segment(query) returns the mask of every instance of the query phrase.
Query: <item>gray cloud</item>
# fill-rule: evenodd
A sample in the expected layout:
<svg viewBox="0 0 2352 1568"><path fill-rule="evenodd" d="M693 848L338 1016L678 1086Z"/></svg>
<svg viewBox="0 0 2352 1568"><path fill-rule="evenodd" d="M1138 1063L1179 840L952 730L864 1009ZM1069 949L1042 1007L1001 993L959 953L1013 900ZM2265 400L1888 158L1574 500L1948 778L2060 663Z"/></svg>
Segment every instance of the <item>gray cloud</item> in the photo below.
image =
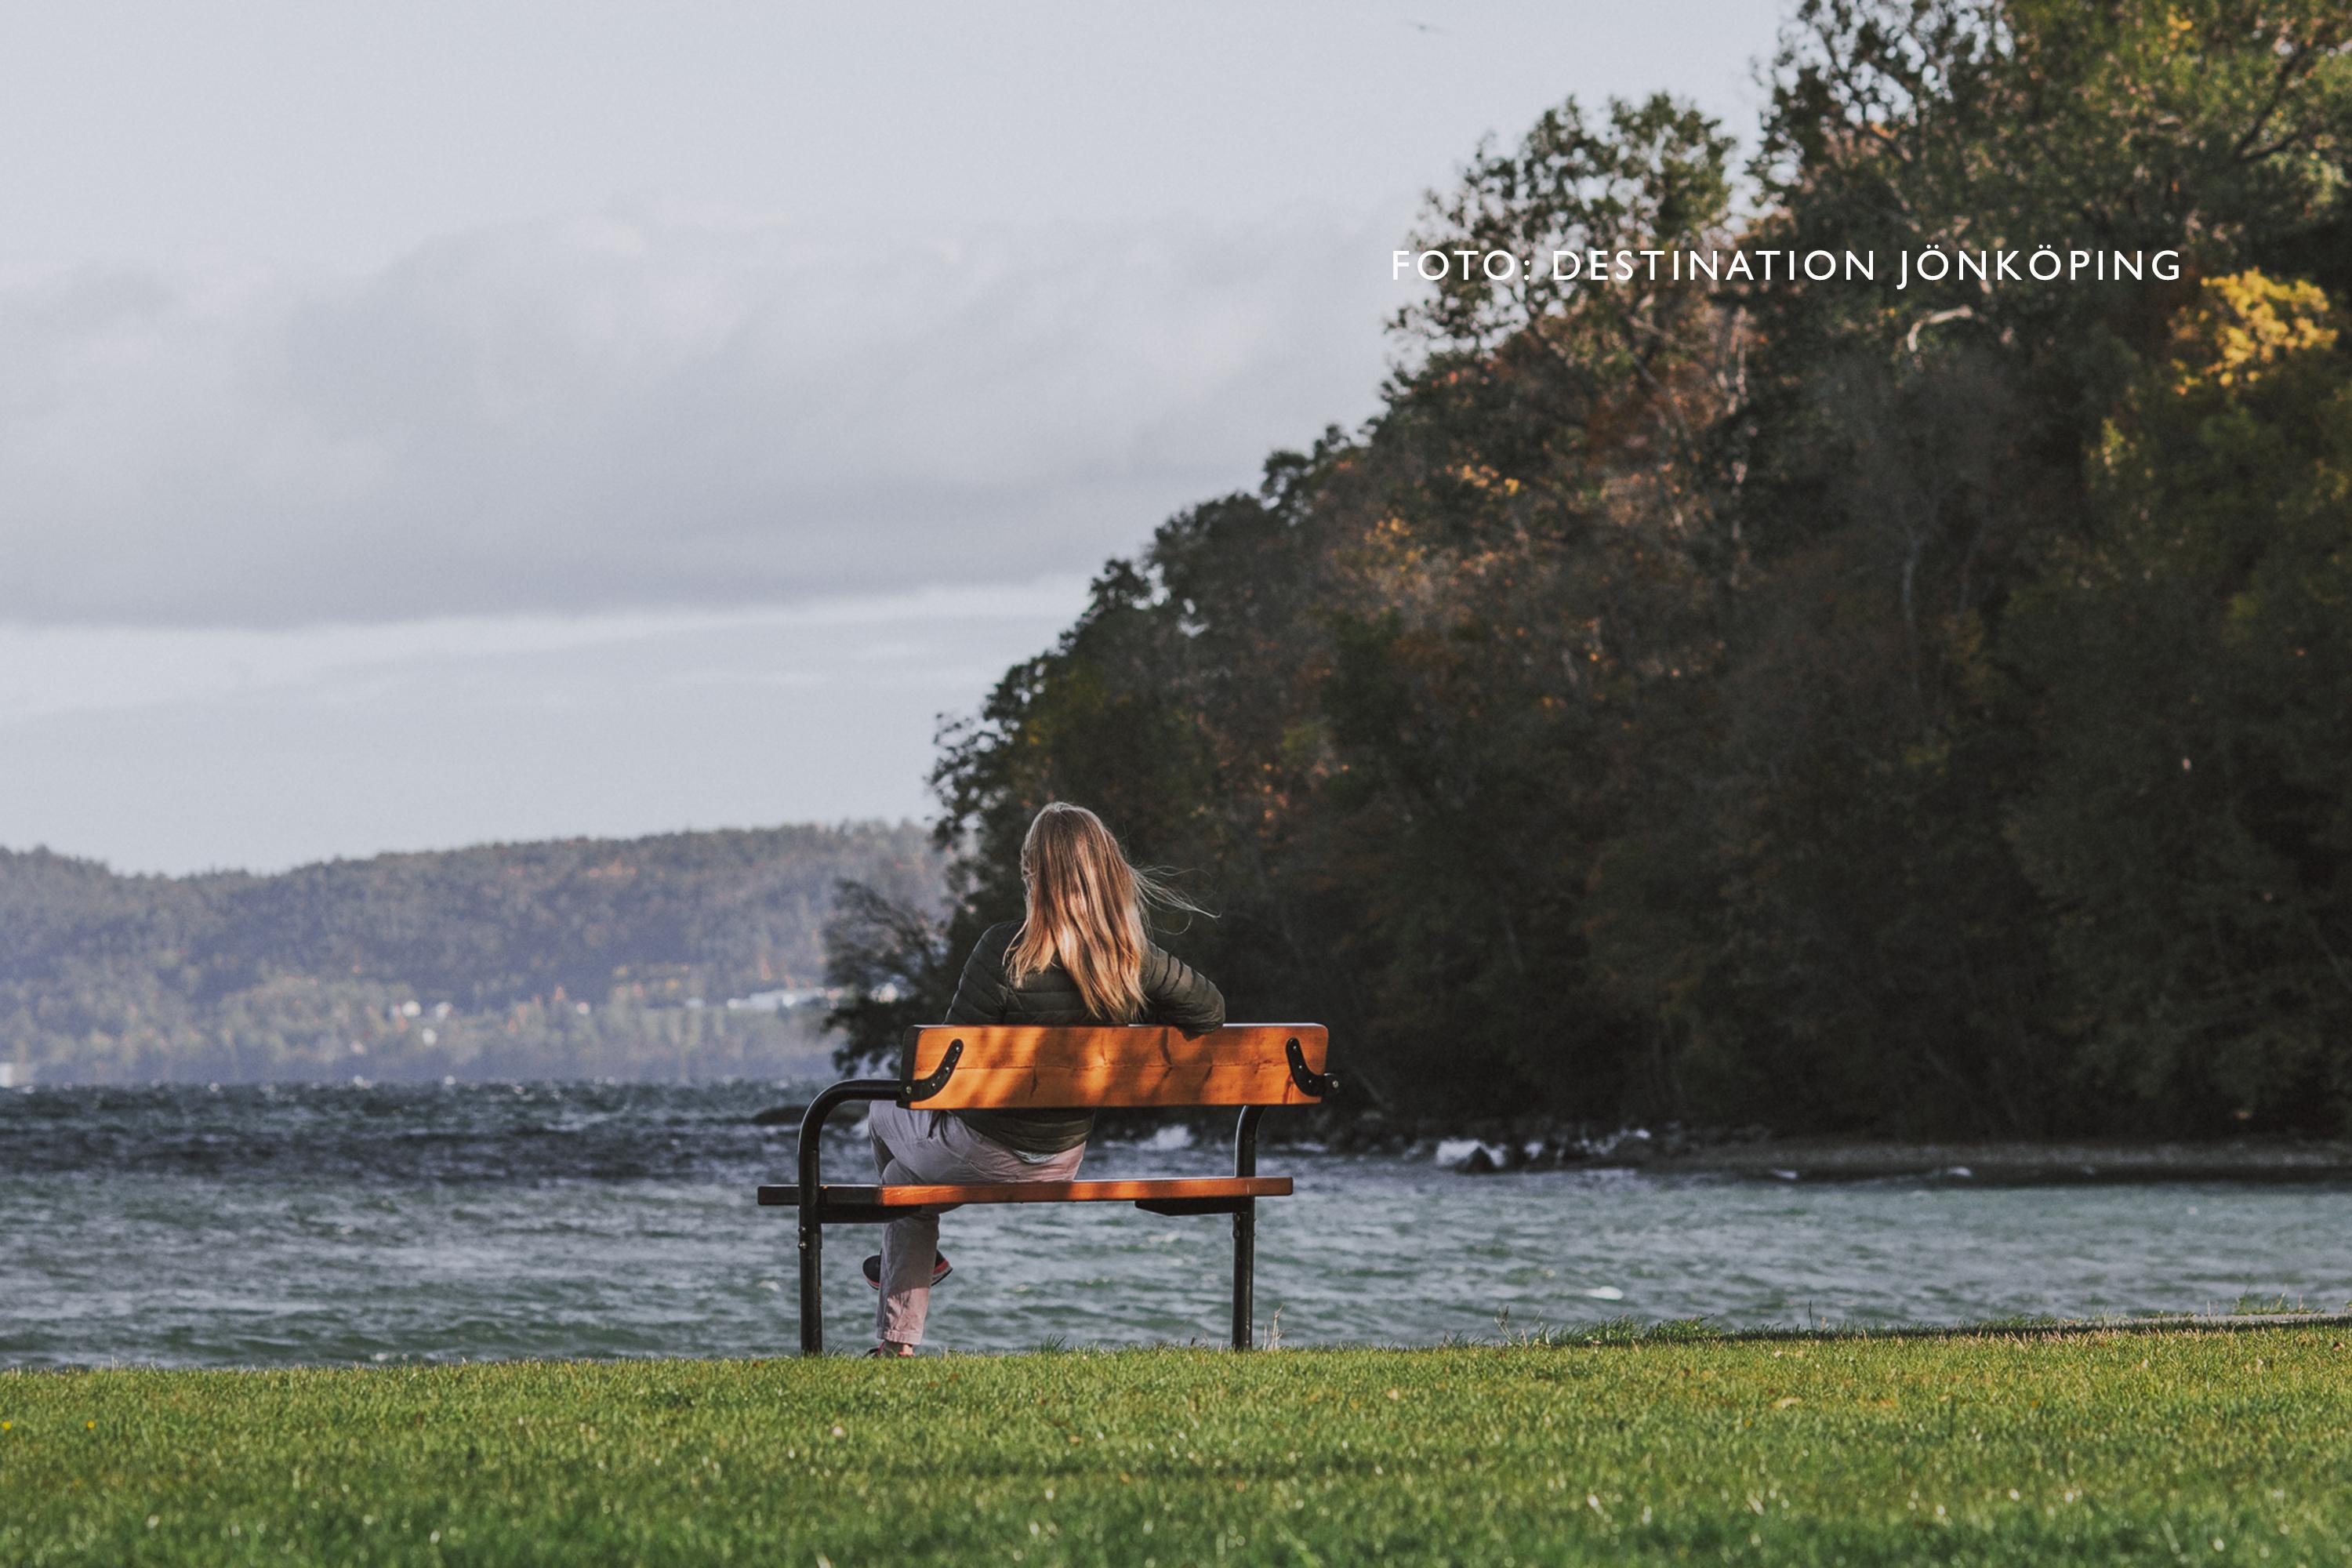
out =
<svg viewBox="0 0 2352 1568"><path fill-rule="evenodd" d="M968 709L1008 665L1045 646L1083 601L1084 580L1066 577L1009 586L944 588L782 608L440 620L287 628L0 627L0 843L100 856L123 869L184 871L226 865L268 869L329 856L509 838L924 814L934 719Z"/></svg>
<svg viewBox="0 0 2352 1568"><path fill-rule="evenodd" d="M890 247L755 215L667 205L468 232L426 244L380 272L338 279L235 270L79 269L0 277L0 621L236 626L783 602L933 583L1025 580L1132 546L1173 506L1252 480L1266 448L1369 412L1382 363L1378 321L1393 301L1386 256L1404 212L1340 223L1326 213L1249 226L1073 224L1054 236L979 233Z"/></svg>

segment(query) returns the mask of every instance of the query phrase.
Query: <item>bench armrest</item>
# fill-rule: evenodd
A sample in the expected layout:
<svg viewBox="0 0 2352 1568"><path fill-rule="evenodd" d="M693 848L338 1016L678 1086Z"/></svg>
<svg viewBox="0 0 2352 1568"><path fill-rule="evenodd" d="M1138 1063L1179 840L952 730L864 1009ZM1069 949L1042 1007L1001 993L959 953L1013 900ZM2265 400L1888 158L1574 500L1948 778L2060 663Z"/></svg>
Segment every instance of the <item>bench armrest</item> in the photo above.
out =
<svg viewBox="0 0 2352 1568"><path fill-rule="evenodd" d="M808 1105L802 1121L796 1163L800 1191L813 1201L821 1191L818 1168L823 1125L835 1109L851 1101L897 1100L904 1095L907 1086L898 1079L855 1079L838 1082L821 1091Z"/></svg>

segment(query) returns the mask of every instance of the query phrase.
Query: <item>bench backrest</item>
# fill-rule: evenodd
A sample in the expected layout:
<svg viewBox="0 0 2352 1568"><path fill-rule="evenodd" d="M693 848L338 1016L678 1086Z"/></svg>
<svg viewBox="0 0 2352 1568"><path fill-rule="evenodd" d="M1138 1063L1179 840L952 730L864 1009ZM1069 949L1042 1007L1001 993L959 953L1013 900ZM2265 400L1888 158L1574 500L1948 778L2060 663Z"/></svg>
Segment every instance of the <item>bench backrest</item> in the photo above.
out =
<svg viewBox="0 0 2352 1568"><path fill-rule="evenodd" d="M940 1110L1276 1106L1315 1104L1322 1096L1328 1042L1326 1027L1310 1024L1233 1025L1191 1038L1174 1027L1157 1026L925 1026L906 1031L898 1077L916 1090L908 1102Z"/></svg>

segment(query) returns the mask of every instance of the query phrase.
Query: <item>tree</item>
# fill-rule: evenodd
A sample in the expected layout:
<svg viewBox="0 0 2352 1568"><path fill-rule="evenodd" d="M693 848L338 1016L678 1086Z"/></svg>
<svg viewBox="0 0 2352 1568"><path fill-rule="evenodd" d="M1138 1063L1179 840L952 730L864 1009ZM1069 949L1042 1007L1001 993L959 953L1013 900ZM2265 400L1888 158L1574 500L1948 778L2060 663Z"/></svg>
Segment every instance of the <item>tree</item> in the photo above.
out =
<svg viewBox="0 0 2352 1568"><path fill-rule="evenodd" d="M950 951L942 921L920 904L855 880L837 883L834 910L824 927L827 984L845 993L825 1014L824 1026L843 1037L834 1051L836 1068L852 1075L894 1068L905 1029L943 1018L953 997L960 966Z"/></svg>
<svg viewBox="0 0 2352 1568"><path fill-rule="evenodd" d="M2000 647L2041 744L2039 779L2012 816L2022 863L2060 913L2059 943L2093 1080L2151 1106L2173 1126L2205 1132L2239 1123L2338 1132L2352 1125L2352 371L2342 320L2317 288L2249 273L2211 280L2109 426L2094 469L2094 530L2058 552L2011 616Z"/></svg>

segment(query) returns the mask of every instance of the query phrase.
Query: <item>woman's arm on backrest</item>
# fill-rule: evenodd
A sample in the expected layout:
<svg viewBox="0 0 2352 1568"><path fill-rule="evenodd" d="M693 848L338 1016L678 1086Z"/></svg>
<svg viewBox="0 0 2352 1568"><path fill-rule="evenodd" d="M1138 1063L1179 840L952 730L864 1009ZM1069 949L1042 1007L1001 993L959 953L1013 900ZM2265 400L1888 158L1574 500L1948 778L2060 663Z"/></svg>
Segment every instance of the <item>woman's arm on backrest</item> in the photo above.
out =
<svg viewBox="0 0 2352 1568"><path fill-rule="evenodd" d="M1224 1001L1219 989L1205 977L1155 945L1147 947L1139 976L1150 1013L1157 1020L1178 1027L1190 1037L1222 1027L1225 1015Z"/></svg>

